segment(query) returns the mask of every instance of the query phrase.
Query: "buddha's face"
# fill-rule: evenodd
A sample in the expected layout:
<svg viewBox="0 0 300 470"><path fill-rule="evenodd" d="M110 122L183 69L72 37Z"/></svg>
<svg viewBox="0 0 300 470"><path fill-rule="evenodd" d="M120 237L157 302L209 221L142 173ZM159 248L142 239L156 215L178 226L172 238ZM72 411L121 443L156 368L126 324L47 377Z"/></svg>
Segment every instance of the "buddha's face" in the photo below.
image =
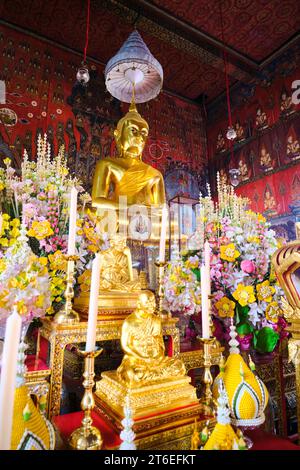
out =
<svg viewBox="0 0 300 470"><path fill-rule="evenodd" d="M133 119L130 119L124 122L120 138L120 142L122 150L122 154L128 158L141 158L147 139L148 135L148 130L146 126L144 121L141 121Z"/></svg>

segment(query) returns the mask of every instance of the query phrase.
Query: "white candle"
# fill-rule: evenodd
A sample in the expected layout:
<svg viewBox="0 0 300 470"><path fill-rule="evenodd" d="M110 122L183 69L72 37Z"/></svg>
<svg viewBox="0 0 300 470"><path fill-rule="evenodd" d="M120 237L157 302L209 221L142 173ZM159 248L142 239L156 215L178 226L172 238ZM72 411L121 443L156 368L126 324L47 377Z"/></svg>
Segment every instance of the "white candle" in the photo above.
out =
<svg viewBox="0 0 300 470"><path fill-rule="evenodd" d="M15 305L12 313L7 320L2 360L0 383L0 450L9 450L11 446L11 438L15 390L16 382L17 362L18 350L20 338L22 320L20 316L17 312L17 307Z"/></svg>
<svg viewBox="0 0 300 470"><path fill-rule="evenodd" d="M68 248L68 255L71 256L75 254L75 249L76 231L76 227L77 205L77 191L75 187L73 186L70 193L70 208L69 227Z"/></svg>
<svg viewBox="0 0 300 470"><path fill-rule="evenodd" d="M161 228L160 237L159 256L159 262L164 262L165 260L165 255L166 237L167 225L168 213L168 209L166 205L164 205L162 211Z"/></svg>
<svg viewBox="0 0 300 470"><path fill-rule="evenodd" d="M94 351L95 347L96 339L97 315L98 315L98 301L100 282L100 255L101 254L97 253L94 258L92 268L91 285L89 307L88 324L87 333L86 350L87 352Z"/></svg>
<svg viewBox="0 0 300 470"><path fill-rule="evenodd" d="M201 294L202 300L201 298L202 310L202 338L208 338L210 337L209 320L209 305L208 290L207 273L207 269L205 265L201 265Z"/></svg>
<svg viewBox="0 0 300 470"><path fill-rule="evenodd" d="M211 295L211 289L210 270L210 246L208 241L206 241L204 245L204 262L207 274L208 291L208 295Z"/></svg>

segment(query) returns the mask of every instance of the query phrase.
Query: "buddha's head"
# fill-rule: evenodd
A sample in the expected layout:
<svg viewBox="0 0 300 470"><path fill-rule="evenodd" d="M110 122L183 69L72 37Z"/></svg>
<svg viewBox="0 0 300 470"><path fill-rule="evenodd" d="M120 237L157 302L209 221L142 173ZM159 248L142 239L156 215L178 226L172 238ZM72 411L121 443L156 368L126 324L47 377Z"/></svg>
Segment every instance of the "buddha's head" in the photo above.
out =
<svg viewBox="0 0 300 470"><path fill-rule="evenodd" d="M119 157L125 158L142 159L142 154L148 137L149 129L148 124L137 111L134 101L130 104L129 112L124 117L120 119L114 132L114 135L118 151Z"/></svg>
<svg viewBox="0 0 300 470"><path fill-rule="evenodd" d="M143 291L139 296L137 302L137 307L138 311L148 314L153 314L155 310L156 306L156 304L155 295L150 291Z"/></svg>

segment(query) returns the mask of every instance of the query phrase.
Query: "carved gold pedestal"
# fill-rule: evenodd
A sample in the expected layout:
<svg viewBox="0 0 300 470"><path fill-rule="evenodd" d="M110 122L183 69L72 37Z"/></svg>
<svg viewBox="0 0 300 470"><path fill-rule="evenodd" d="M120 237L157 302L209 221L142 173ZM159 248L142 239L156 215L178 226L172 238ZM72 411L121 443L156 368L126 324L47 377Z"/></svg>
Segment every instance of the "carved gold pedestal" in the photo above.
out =
<svg viewBox="0 0 300 470"><path fill-rule="evenodd" d="M170 450L177 449L190 449L191 439L195 419L202 423L201 413L202 409L196 397L196 390L190 383L190 378L186 376L172 380L160 381L141 387L129 388L122 382L118 380L116 371L102 373L102 379L97 383L95 395L95 411L109 421L113 429L118 433L122 430L123 408L125 397L129 396L132 415L134 421L133 430L136 436L135 443L138 449L166 449Z"/></svg>
<svg viewBox="0 0 300 470"><path fill-rule="evenodd" d="M137 299L140 293L140 291L124 293L111 291L104 294L100 294L98 298L98 320L125 319L129 314L133 312L136 307ZM74 300L74 306L79 313L80 317L83 321L88 319L89 301L89 295L82 295Z"/></svg>
<svg viewBox="0 0 300 470"><path fill-rule="evenodd" d="M125 383L118 379L116 371L108 371L102 373L102 378L96 383L95 404L106 403L106 407L117 420L123 419L123 408L125 404L125 399L128 394L132 413L133 419L139 419L151 415L155 410L155 413L191 405L198 405L198 401L196 395L196 390L190 383L191 379L187 376L171 380L156 381L145 386L130 388Z"/></svg>

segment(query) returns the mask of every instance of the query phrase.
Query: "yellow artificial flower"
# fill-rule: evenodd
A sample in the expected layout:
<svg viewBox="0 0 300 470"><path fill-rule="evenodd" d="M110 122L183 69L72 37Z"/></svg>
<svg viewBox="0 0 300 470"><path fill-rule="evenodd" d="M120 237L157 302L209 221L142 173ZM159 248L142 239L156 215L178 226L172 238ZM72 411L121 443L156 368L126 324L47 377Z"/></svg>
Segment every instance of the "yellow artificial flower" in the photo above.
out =
<svg viewBox="0 0 300 470"><path fill-rule="evenodd" d="M11 159L8 157L4 159L3 162L7 167L9 167L11 163Z"/></svg>
<svg viewBox="0 0 300 470"><path fill-rule="evenodd" d="M4 290L1 292L0 299L0 308L5 308L7 301L7 297L9 293L9 291L8 290Z"/></svg>
<svg viewBox="0 0 300 470"><path fill-rule="evenodd" d="M260 222L265 223L266 221L266 219L262 214L258 213L257 214L257 220Z"/></svg>
<svg viewBox="0 0 300 470"><path fill-rule="evenodd" d="M45 220L40 222L36 221L33 221L31 228L28 232L27 232L29 236L37 238L38 240L42 240L50 236L54 233L48 220Z"/></svg>
<svg viewBox="0 0 300 470"><path fill-rule="evenodd" d="M99 249L96 245L92 244L91 244L87 246L88 250L94 253L96 253L100 250Z"/></svg>
<svg viewBox="0 0 300 470"><path fill-rule="evenodd" d="M19 315L23 316L21 315L26 315L28 310L26 306L25 304L24 306L24 300L21 300L17 302L16 307L17 305L17 310L19 314Z"/></svg>
<svg viewBox="0 0 300 470"><path fill-rule="evenodd" d="M12 246L16 243L17 239L15 238L11 238L9 241L9 246Z"/></svg>
<svg viewBox="0 0 300 470"><path fill-rule="evenodd" d="M232 317L234 316L235 302L232 301L225 296L219 300L215 305L218 311L218 315L221 317L225 318L226 317Z"/></svg>
<svg viewBox="0 0 300 470"><path fill-rule="evenodd" d="M18 218L14 218L14 219L10 221L10 225L15 228L18 228L20 225L20 220Z"/></svg>
<svg viewBox="0 0 300 470"><path fill-rule="evenodd" d="M85 226L83 229L85 235L88 240L93 244L97 244L99 239L99 238L94 229L95 228Z"/></svg>
<svg viewBox="0 0 300 470"><path fill-rule="evenodd" d="M38 261L39 261L39 262L42 266L46 266L48 262L48 261L47 257L40 257Z"/></svg>
<svg viewBox="0 0 300 470"><path fill-rule="evenodd" d="M90 269L86 269L78 278L78 283L80 284L80 288L82 292L87 292L90 290L91 276L91 271Z"/></svg>
<svg viewBox="0 0 300 470"><path fill-rule="evenodd" d="M60 251L62 250L58 250L53 254L48 255L48 257L50 264L51 269L54 270L66 271L67 267L67 263L65 255Z"/></svg>
<svg viewBox="0 0 300 470"><path fill-rule="evenodd" d="M10 229L9 228L9 222L7 220L3 220L2 225L2 233L6 230Z"/></svg>
<svg viewBox="0 0 300 470"><path fill-rule="evenodd" d="M10 232L10 236L13 238L17 238L20 234L20 230L19 232L18 228L14 227Z"/></svg>
<svg viewBox="0 0 300 470"><path fill-rule="evenodd" d="M267 280L262 283L256 285L257 292L257 296L258 300L264 301L266 302L270 302L272 301L272 297L275 292L275 288L272 286L270 284L268 280Z"/></svg>
<svg viewBox="0 0 300 470"><path fill-rule="evenodd" d="M220 246L220 258L222 259L230 262L234 262L240 255L240 253L236 248L233 242L229 244Z"/></svg>
<svg viewBox="0 0 300 470"><path fill-rule="evenodd" d="M247 242L251 243L260 244L260 240L259 237L255 236L248 236L247 238Z"/></svg>
<svg viewBox="0 0 300 470"><path fill-rule="evenodd" d="M43 295L39 295L35 303L36 307L41 308L43 307L45 299L45 296Z"/></svg>
<svg viewBox="0 0 300 470"><path fill-rule="evenodd" d="M4 259L2 257L0 260L0 273L2 273L6 268L6 263Z"/></svg>
<svg viewBox="0 0 300 470"><path fill-rule="evenodd" d="M2 182L0 182L0 191L1 191L5 188L5 184Z"/></svg>
<svg viewBox="0 0 300 470"><path fill-rule="evenodd" d="M10 219L10 215L6 213L2 214L3 221L4 220L8 221Z"/></svg>
<svg viewBox="0 0 300 470"><path fill-rule="evenodd" d="M0 245L4 247L8 247L9 243L8 244L8 239L4 237L5 238L0 238Z"/></svg>
<svg viewBox="0 0 300 470"><path fill-rule="evenodd" d="M274 302L270 302L266 309L266 319L271 322L276 323L278 322L278 318L281 314L282 316L282 311L277 302L275 300Z"/></svg>
<svg viewBox="0 0 300 470"><path fill-rule="evenodd" d="M238 284L237 288L233 294L232 294L234 298L238 301L241 306L245 306L256 301L255 297L254 290L253 286L246 286L243 284Z"/></svg>

